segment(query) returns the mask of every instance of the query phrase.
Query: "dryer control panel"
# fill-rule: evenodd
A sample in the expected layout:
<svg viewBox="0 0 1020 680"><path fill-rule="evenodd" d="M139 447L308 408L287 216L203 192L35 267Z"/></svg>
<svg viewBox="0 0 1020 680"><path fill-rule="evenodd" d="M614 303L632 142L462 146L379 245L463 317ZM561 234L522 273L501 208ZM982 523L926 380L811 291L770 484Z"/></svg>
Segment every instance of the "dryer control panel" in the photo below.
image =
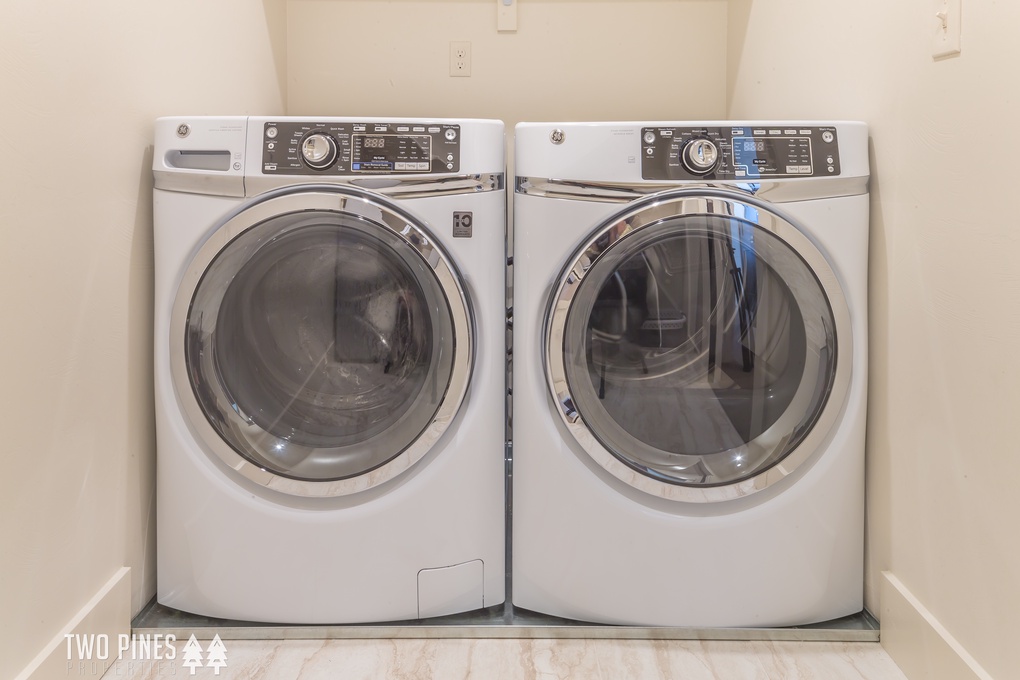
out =
<svg viewBox="0 0 1020 680"><path fill-rule="evenodd" d="M268 122L263 125L262 168L263 174L294 175L323 174L335 175L384 174L445 174L458 172L460 164L460 125L451 124L407 123L366 123L336 122L320 123L308 122Z"/></svg>
<svg viewBox="0 0 1020 680"><path fill-rule="evenodd" d="M725 127L643 127L641 131L642 149L642 178L649 180L684 180L695 179L753 181L762 179L837 176L840 172L837 132L835 127L800 126L792 127L729 126Z"/></svg>

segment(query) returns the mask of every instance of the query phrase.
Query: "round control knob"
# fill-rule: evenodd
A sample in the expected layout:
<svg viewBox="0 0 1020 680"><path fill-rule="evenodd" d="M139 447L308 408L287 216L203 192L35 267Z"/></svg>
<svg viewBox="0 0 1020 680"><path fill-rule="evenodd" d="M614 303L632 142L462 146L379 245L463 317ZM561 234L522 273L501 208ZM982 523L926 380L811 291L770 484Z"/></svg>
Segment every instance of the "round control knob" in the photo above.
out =
<svg viewBox="0 0 1020 680"><path fill-rule="evenodd" d="M301 152L304 162L313 169L323 169L329 167L337 157L337 147L335 141L328 135L324 133L313 133L304 138L301 145Z"/></svg>
<svg viewBox="0 0 1020 680"><path fill-rule="evenodd" d="M694 139L686 144L682 153L682 163L685 169L694 175L705 175L714 170L719 160L719 151L715 143L707 139Z"/></svg>

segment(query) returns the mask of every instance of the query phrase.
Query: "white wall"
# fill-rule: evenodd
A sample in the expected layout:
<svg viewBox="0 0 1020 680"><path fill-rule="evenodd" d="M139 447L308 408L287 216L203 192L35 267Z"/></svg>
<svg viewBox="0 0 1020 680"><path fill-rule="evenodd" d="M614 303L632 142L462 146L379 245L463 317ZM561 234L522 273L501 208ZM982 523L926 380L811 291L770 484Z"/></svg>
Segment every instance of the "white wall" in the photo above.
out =
<svg viewBox="0 0 1020 680"><path fill-rule="evenodd" d="M868 450L869 519L867 605L883 615L883 640L910 678L969 678L936 661L940 656L922 643L921 627L937 631L938 644L954 639L976 678L980 667L998 679L1016 676L1013 648L1020 633L1020 544L1014 518L1020 517L1020 458L1016 430L1020 409L1020 272L1020 221L1009 201L1016 195L1014 161L1020 157L1020 137L1014 129L1020 116L1015 66L1020 60L1020 44L1006 28L1020 24L1020 4L964 1L962 56L938 62L931 58L930 37L935 21L931 0L835 2L812 0L730 0L728 84L730 116L852 118L869 121L872 135L871 368ZM879 601L883 569L912 596Z"/></svg>
<svg viewBox="0 0 1020 680"><path fill-rule="evenodd" d="M154 436L151 369L152 327L151 146L153 118L173 113L283 112L285 8L281 1L181 0L170 3L56 0L49 2L16 1L4 3L0 20L0 130L4 130L0 168L0 409L4 423L0 488L0 677L15 677L124 564L132 568L132 610L137 611L154 593Z"/></svg>
<svg viewBox="0 0 1020 680"><path fill-rule="evenodd" d="M662 119L718 117L725 111L726 3L719 0L519 0L518 32L497 34L495 0L289 0L288 109L291 114L480 117L503 119L510 129L520 120L563 120ZM449 77L449 41L472 42L472 77ZM340 32L342 40L323 37L331 29Z"/></svg>

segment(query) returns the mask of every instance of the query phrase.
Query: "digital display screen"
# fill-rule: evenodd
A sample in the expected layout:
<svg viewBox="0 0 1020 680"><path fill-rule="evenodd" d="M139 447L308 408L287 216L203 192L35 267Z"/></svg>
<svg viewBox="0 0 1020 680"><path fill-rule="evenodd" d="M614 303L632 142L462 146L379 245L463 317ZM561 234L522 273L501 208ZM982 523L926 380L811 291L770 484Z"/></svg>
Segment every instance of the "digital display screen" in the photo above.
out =
<svg viewBox="0 0 1020 680"><path fill-rule="evenodd" d="M385 137L365 137L363 143L363 148L368 148L381 149L385 147Z"/></svg>
<svg viewBox="0 0 1020 680"><path fill-rule="evenodd" d="M736 137L732 139L733 159L733 165L750 177L759 177L763 169L770 164L770 160L774 155L773 140L750 137Z"/></svg>

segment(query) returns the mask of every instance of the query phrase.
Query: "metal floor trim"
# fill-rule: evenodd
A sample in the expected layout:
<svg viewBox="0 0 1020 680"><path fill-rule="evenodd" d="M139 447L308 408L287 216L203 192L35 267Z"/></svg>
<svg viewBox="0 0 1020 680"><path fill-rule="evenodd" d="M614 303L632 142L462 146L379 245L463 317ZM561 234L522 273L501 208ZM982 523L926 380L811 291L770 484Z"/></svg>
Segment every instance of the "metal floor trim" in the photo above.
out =
<svg viewBox="0 0 1020 680"><path fill-rule="evenodd" d="M132 628L135 635L173 635L180 640L194 635L198 639L210 639L216 635L225 640L394 639L448 638L477 639L491 638L552 639L602 639L863 642L879 642L880 632L877 620L867 611L832 621L804 626L775 628L685 628L603 625L560 619L522 610L507 612L503 605L476 612L424 620L387 623L347 625L302 625L258 623L211 618L191 614L160 605L153 600L133 619Z"/></svg>

